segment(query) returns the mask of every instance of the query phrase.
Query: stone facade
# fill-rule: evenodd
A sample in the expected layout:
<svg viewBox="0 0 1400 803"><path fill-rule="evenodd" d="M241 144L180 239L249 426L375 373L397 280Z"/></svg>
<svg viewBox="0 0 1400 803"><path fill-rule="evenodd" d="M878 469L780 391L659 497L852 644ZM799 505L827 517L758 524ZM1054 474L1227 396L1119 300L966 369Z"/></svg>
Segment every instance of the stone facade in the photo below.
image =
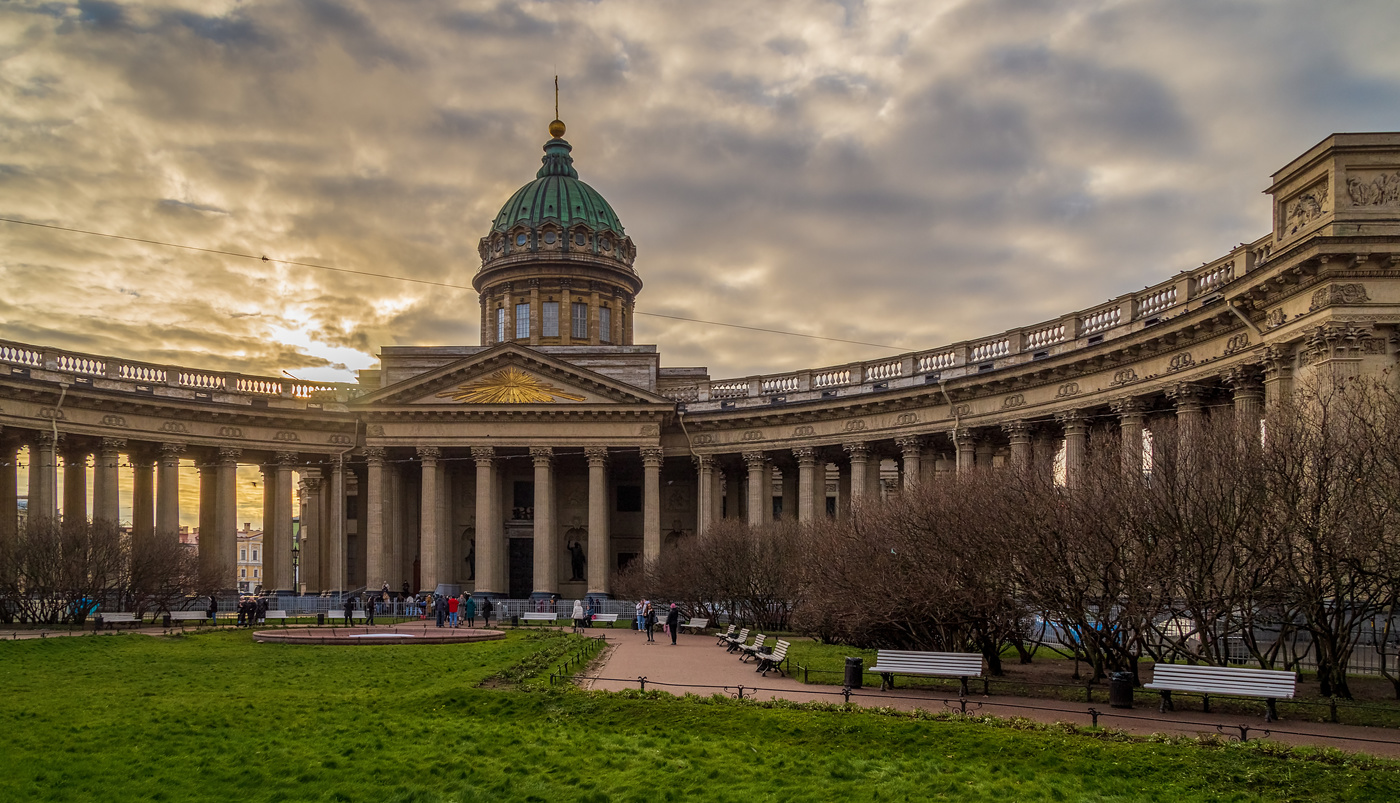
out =
<svg viewBox="0 0 1400 803"><path fill-rule="evenodd" d="M28 512L116 518L116 472L135 471L133 537L168 538L179 529L178 458L200 466L200 559L236 580L234 467L254 463L263 469L266 587L291 589L293 490L301 501L300 577L310 591L371 587L431 589L445 583L500 596L609 594L614 571L631 559L649 560L727 517L760 524L777 516L805 519L847 514L853 501L891 494L974 466L1031 461L1033 443L1061 447L1066 481L1073 482L1089 423L1108 421L1139 435L1159 418L1198 416L1205 405L1232 405L1240 416L1256 417L1310 374L1392 376L1400 331L1400 203L1393 188L1400 162L1400 133L1331 136L1273 176L1274 231L1139 293L997 335L882 360L742 379L712 380L703 368L662 368L656 347L633 344L625 320L611 336L564 341L489 336L495 287L534 320L568 286L593 317L605 301L629 313L641 281L625 284L634 249L588 268L609 272L611 288L578 296L576 264L555 253L493 255L496 230L483 241L483 342L482 346L383 348L379 369L362 372L359 384L319 384L155 365L0 341L0 446L0 529L17 527L16 451L29 449ZM622 227L599 211L582 224L592 237ZM1142 437L1124 438L1124 465L1142 464ZM536 232L555 223L528 215L505 222ZM85 505L90 465L94 503Z"/></svg>

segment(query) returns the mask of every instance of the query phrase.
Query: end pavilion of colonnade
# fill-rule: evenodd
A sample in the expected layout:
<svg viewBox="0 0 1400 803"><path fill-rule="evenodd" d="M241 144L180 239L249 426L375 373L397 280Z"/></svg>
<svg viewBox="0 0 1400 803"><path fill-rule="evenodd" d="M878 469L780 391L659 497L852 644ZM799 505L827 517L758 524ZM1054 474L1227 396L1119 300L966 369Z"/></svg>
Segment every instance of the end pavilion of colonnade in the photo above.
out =
<svg viewBox="0 0 1400 803"><path fill-rule="evenodd" d="M562 123L555 120L538 175L510 197L480 242L481 346L383 347L378 369L359 372L358 383L320 384L145 363L0 341L0 530L17 528L17 460L28 454L28 514L117 519L119 471L131 471L133 536L174 539L178 534L180 464L199 467L199 559L235 585L238 464L262 468L265 590L292 590L293 516L298 515L299 581L305 591L457 585L482 596L608 596L613 573L634 559L652 560L725 517L749 521L845 515L854 499L888 494L960 470L1061 452L1072 481L1092 419L1117 421L1126 463L1140 466L1144 430L1160 417L1198 417L1206 405L1232 404L1240 415L1256 417L1312 374L1393 376L1400 339L1400 134L1334 134L1282 168L1269 185L1273 224L1267 235L1139 292L1000 334L885 359L774 375L712 380L704 368L662 368L657 347L632 343L632 314L641 286L635 245L607 201L578 177Z"/></svg>

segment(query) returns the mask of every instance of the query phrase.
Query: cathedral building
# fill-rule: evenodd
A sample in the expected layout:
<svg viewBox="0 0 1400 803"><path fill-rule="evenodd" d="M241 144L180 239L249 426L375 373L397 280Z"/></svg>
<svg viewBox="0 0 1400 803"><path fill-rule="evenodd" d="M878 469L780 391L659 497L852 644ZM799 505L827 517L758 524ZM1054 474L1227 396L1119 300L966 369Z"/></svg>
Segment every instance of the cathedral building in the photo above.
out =
<svg viewBox="0 0 1400 803"><path fill-rule="evenodd" d="M536 177L510 196L479 243L480 346L385 346L357 383L316 383L161 365L0 340L0 532L13 532L26 490L30 514L117 519L119 471L133 471L132 537L178 539L180 460L199 465L199 559L236 588L240 568L235 470L242 463L261 467L264 514L260 575L270 590L437 589L446 586L497 597L610 595L616 571L634 561L653 560L726 517L759 524L777 517L808 521L979 466L1015 464L1051 471L1038 455L1060 453L1071 483L1093 419L1115 423L1126 464L1141 464L1142 434L1160 420L1201 416L1206 405L1229 405L1241 417L1256 417L1312 374L1392 376L1400 328L1400 134L1338 134L1327 138L1272 176L1273 225L1267 235L1141 291L1005 332L877 360L745 378L711 379L704 368L663 368L657 346L634 343L633 314L643 287L636 246L608 201L578 177L563 123L555 120ZM22 449L30 463L29 488L18 488L15 463Z"/></svg>

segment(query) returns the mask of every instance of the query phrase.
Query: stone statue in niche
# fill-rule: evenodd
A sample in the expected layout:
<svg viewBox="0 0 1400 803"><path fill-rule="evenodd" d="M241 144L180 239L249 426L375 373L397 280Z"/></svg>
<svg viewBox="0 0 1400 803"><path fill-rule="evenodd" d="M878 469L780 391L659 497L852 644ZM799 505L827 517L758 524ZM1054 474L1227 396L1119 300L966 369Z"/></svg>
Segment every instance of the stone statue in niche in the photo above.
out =
<svg viewBox="0 0 1400 803"><path fill-rule="evenodd" d="M677 545L688 535L687 531L682 529L680 519L675 519L672 528L664 537L664 543L668 549Z"/></svg>
<svg viewBox="0 0 1400 803"><path fill-rule="evenodd" d="M475 581L475 572L476 542L475 538L470 538L467 554L464 559L467 565L468 575L468 580ZM474 528L466 528L463 533L463 538L466 539L474 532Z"/></svg>
<svg viewBox="0 0 1400 803"><path fill-rule="evenodd" d="M568 546L571 558L571 581L582 581L586 579L585 575L586 571L586 557L584 549L581 544L576 535L575 540L571 541ZM572 529L568 535L572 535L577 531Z"/></svg>

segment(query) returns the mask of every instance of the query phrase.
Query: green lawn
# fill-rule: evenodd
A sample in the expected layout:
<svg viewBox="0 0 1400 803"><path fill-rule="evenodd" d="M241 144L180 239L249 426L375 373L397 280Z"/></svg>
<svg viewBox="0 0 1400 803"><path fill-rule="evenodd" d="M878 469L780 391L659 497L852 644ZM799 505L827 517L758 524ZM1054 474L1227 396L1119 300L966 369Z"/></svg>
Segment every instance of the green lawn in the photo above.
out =
<svg viewBox="0 0 1400 803"><path fill-rule="evenodd" d="M711 698L678 699L654 693L591 694L552 688L535 678L578 649L578 641L560 633L512 633L506 641L464 645L325 647L254 644L247 632L217 632L161 640L135 635L0 642L0 717L6 737L0 756L0 801L215 801L774 800L1239 800L1392 800L1400 782L1397 764L1274 756L1266 746L1133 742L1060 730L790 706L767 707Z"/></svg>

